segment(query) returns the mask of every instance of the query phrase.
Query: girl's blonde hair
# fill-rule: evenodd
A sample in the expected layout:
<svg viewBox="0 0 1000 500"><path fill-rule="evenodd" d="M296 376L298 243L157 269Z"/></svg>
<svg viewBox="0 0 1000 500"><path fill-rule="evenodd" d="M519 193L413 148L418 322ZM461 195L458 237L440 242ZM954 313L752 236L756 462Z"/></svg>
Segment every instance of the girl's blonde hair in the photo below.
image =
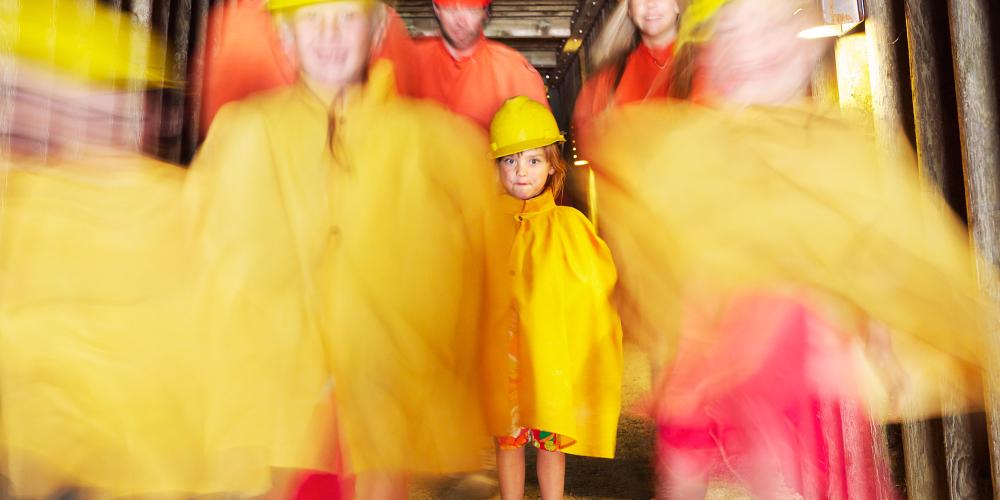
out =
<svg viewBox="0 0 1000 500"><path fill-rule="evenodd" d="M554 172L548 179L547 186L552 192L553 196L558 200L562 194L568 169L565 159L562 154L562 149L560 143L554 143L544 147L545 158Z"/></svg>
<svg viewBox="0 0 1000 500"><path fill-rule="evenodd" d="M637 47L640 37L639 31L631 19L629 13L629 0L620 0L612 11L598 35L590 52L590 61L595 71L610 67L624 66L625 61L630 53Z"/></svg>

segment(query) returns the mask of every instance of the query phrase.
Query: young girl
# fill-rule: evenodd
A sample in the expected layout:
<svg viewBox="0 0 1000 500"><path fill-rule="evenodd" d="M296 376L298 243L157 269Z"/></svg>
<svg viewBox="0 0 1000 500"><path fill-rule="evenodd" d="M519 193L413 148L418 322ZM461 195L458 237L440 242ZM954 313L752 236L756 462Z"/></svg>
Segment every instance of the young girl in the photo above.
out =
<svg viewBox="0 0 1000 500"><path fill-rule="evenodd" d="M573 208L555 205L567 170L558 145L564 140L551 113L544 105L520 95L506 101L491 122L491 149L499 170L499 176L515 215L516 232L509 263L515 293L509 337L509 403L511 411L511 433L497 438L497 457L502 499L512 500L524 497L524 446L529 444L539 449L537 465L542 498L546 500L562 498L566 453L607 458L613 458L620 405L621 362L621 331L619 317L608 299L617 278L609 250L583 215Z"/></svg>

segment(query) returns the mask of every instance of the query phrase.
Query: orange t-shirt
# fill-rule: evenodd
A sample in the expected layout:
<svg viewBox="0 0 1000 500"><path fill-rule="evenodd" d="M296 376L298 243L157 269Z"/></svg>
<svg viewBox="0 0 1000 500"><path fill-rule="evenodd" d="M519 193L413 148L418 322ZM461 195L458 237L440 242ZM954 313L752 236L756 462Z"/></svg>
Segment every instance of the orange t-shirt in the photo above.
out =
<svg viewBox="0 0 1000 500"><path fill-rule="evenodd" d="M395 74L397 92L401 95L411 97L420 97L420 75L421 69L417 56L417 49L406 25L396 10L386 6L386 26L384 35L373 56L373 60L384 59L392 62Z"/></svg>
<svg viewBox="0 0 1000 500"><path fill-rule="evenodd" d="M610 107L653 98L665 98L668 94L673 52L673 45L660 49L651 49L641 42L627 58L621 77L616 88L614 83L615 76L613 68L604 68L588 80L580 91L574 107L573 126L578 136L586 134L585 130L598 115Z"/></svg>
<svg viewBox="0 0 1000 500"><path fill-rule="evenodd" d="M540 74L519 52L501 43L481 38L470 56L457 60L448 51L442 38L432 37L416 41L424 66L421 76L421 93L423 97L439 102L455 113L468 117L487 129L493 116L507 98L522 95L531 98L548 106L547 92Z"/></svg>
<svg viewBox="0 0 1000 500"><path fill-rule="evenodd" d="M213 8L208 20L207 41L203 86L200 129L203 137L217 112L225 104L257 92L291 85L297 78L295 64L286 57L263 0L240 0L236 6L230 7L220 4ZM403 21L395 10L387 7L387 21L386 32L373 58L390 60L394 66L398 93L416 97L419 85L417 72L419 68L414 57L416 50Z"/></svg>

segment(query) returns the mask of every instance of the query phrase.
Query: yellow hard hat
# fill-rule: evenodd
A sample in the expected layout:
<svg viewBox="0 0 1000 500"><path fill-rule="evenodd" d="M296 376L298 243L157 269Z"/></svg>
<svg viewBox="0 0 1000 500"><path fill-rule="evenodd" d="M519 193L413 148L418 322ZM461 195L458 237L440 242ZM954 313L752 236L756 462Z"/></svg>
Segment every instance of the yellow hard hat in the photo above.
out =
<svg viewBox="0 0 1000 500"><path fill-rule="evenodd" d="M33 1L14 2L13 7L0 9L0 46L7 47L14 57L42 65L73 77L105 85L115 85L130 81L136 81L148 86L171 86L176 83L166 73L167 54L164 43L146 27L134 22L129 15L95 1L63 0Z"/></svg>
<svg viewBox="0 0 1000 500"><path fill-rule="evenodd" d="M675 51L685 45L693 43L695 44L707 42L713 33L715 17L724 6L732 0L692 0L684 10L680 22L678 34L674 47Z"/></svg>
<svg viewBox="0 0 1000 500"><path fill-rule="evenodd" d="M546 106L525 96L518 96L506 100L494 116L490 126L491 149L493 158L498 158L516 153L565 141L552 114Z"/></svg>
<svg viewBox="0 0 1000 500"><path fill-rule="evenodd" d="M372 4L376 3L376 0L267 0L267 8L271 11L275 11L295 8L322 3L329 3L337 1L353 1L364 4Z"/></svg>

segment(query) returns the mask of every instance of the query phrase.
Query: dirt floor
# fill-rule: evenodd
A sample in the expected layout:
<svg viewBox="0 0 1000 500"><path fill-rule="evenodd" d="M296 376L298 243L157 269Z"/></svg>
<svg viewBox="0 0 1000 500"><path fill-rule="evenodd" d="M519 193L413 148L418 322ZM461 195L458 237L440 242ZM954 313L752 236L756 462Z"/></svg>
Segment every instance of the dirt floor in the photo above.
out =
<svg viewBox="0 0 1000 500"><path fill-rule="evenodd" d="M625 345L625 369L623 383L623 408L625 412L619 424L616 459L612 460L567 456L566 499L649 499L653 497L653 473L651 465L653 438L653 429L651 423L629 413L628 409L647 391L650 383L650 368L645 356L634 346ZM489 466L482 472L472 476L444 479L417 485L409 496L414 500L482 500L498 498L495 469ZM534 475L534 453L528 452L526 499L540 499L537 481Z"/></svg>
<svg viewBox="0 0 1000 500"><path fill-rule="evenodd" d="M652 423L638 416L632 411L639 399L648 393L651 373L647 357L635 346L626 343L624 353L623 398L623 415L619 425L616 458L612 460L568 456L565 488L566 500L596 499L603 500L648 500L654 497L654 473L652 467L654 429ZM487 466L482 472L469 476L448 478L416 484L410 494L410 500L494 500L499 498L492 453L487 453ZM739 500L751 498L746 493L721 484L712 484L705 500ZM526 499L539 500L540 494L534 472L534 453L528 452Z"/></svg>

